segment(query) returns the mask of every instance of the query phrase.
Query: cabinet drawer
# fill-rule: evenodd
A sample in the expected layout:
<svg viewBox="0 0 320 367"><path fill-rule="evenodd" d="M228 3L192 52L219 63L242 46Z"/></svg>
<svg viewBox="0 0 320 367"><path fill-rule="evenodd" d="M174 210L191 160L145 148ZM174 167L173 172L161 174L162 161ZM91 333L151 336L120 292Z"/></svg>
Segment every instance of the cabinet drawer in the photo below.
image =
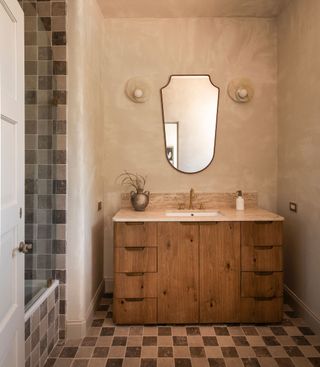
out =
<svg viewBox="0 0 320 367"><path fill-rule="evenodd" d="M115 272L126 272L157 272L157 248L153 247L122 247L120 248L115 248L114 256L115 260Z"/></svg>
<svg viewBox="0 0 320 367"><path fill-rule="evenodd" d="M241 246L241 271L282 271L282 247L278 246Z"/></svg>
<svg viewBox="0 0 320 367"><path fill-rule="evenodd" d="M122 298L120 299L115 299L113 309L113 319L116 324L153 324L157 322L157 298Z"/></svg>
<svg viewBox="0 0 320 367"><path fill-rule="evenodd" d="M283 284L282 286L283 278L283 272L241 272L241 297L281 297L283 293Z"/></svg>
<svg viewBox="0 0 320 367"><path fill-rule="evenodd" d="M269 222L258 221L254 222L241 222L241 244L247 246L264 246L268 245L281 246L283 241L282 236L282 229L283 223L279 221L275 222Z"/></svg>
<svg viewBox="0 0 320 367"><path fill-rule="evenodd" d="M114 292L115 298L148 298L157 298L157 273L142 273L132 272L130 273L116 273L115 278L115 285Z"/></svg>
<svg viewBox="0 0 320 367"><path fill-rule="evenodd" d="M114 230L114 238L116 247L145 246L149 247L149 246L153 247L157 245L157 223L149 222L126 222L122 223L115 223Z"/></svg>
<svg viewBox="0 0 320 367"><path fill-rule="evenodd" d="M263 323L282 322L282 310L283 300L281 296L276 298L241 298L241 318L240 322L249 323Z"/></svg>

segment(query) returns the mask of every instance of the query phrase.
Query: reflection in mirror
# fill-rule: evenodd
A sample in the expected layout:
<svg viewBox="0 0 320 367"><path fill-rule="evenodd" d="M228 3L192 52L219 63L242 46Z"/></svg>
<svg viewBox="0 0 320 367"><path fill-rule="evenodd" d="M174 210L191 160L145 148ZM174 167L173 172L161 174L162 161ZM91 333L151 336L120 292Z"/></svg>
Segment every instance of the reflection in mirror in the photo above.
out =
<svg viewBox="0 0 320 367"><path fill-rule="evenodd" d="M161 96L167 160L173 167L182 172L189 173L199 172L207 167L213 159L214 154L219 92L219 88L213 85L209 75L172 75L167 85L161 89Z"/></svg>

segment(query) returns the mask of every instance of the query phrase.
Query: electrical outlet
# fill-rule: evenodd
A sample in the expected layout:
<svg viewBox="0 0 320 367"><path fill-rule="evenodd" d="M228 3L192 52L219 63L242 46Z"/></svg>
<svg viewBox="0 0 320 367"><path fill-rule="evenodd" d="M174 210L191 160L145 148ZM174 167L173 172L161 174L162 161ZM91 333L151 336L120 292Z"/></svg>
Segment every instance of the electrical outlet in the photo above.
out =
<svg viewBox="0 0 320 367"><path fill-rule="evenodd" d="M297 203L293 202L290 202L289 205L290 212L291 211L296 213L297 211Z"/></svg>
<svg viewBox="0 0 320 367"><path fill-rule="evenodd" d="M102 201L99 201L98 204L98 211L101 211L102 209Z"/></svg>

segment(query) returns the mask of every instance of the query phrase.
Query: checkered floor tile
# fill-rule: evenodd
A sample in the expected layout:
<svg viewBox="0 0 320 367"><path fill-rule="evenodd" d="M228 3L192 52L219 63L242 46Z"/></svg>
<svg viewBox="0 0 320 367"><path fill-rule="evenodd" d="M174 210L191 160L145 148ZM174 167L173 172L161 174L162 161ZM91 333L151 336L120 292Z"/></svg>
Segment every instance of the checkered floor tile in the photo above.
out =
<svg viewBox="0 0 320 367"><path fill-rule="evenodd" d="M303 367L320 367L320 339L292 309L286 305L282 324L261 326L257 325L223 325L165 326L115 326L112 321L112 299L106 295L101 301L87 336L83 339L67 341L64 345L59 345L55 347L46 363L46 367L177 367Z"/></svg>

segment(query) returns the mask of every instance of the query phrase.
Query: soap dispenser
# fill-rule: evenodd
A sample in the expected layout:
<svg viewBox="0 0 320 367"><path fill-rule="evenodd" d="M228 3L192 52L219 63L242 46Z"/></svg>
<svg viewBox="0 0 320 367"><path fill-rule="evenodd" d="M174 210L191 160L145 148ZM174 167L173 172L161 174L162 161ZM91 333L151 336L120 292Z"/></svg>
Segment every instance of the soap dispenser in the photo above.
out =
<svg viewBox="0 0 320 367"><path fill-rule="evenodd" d="M242 195L242 191L240 189L238 192L237 190L236 206L236 210L244 210L244 200Z"/></svg>

